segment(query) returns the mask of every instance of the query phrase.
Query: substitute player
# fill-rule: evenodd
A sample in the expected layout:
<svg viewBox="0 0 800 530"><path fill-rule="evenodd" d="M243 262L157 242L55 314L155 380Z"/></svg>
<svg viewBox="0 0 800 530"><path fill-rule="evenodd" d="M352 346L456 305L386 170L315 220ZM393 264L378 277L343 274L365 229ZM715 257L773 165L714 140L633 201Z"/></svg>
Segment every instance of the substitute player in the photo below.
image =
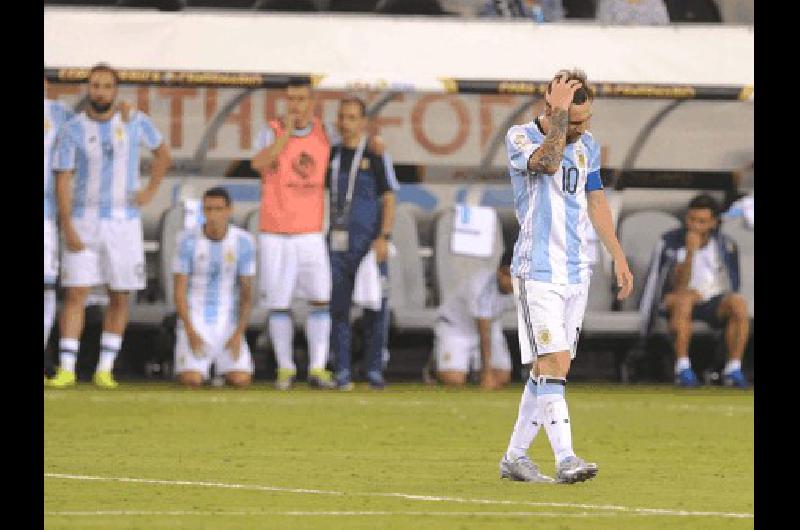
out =
<svg viewBox="0 0 800 530"><path fill-rule="evenodd" d="M522 364L534 363L520 402L518 416L508 448L500 463L500 477L524 481L550 481L525 454L543 423L556 460L556 480L571 483L593 478L598 470L597 465L577 457L573 451L570 421L565 396L566 378L576 349L587 300L591 265L588 249L587 230L590 222L613 259L620 299L627 297L632 290L633 280L625 256L617 239L600 178L600 146L587 130L592 111L593 92L581 70L557 72L547 89L545 114L526 124L511 127L507 134L506 143L517 218L521 228L514 250L512 266L513 283L517 306Z"/></svg>
<svg viewBox="0 0 800 530"><path fill-rule="evenodd" d="M232 212L231 200L225 188L217 187L206 191L203 196L203 213L206 221L202 226L180 233L178 240L178 250L173 263L175 304L179 320L176 332L175 369L179 382L190 387L200 386L209 376L210 365L214 363L216 375L224 375L229 384L239 387L250 385L253 366L250 350L244 337L252 305L252 281L256 273L255 242L253 237L246 231L230 224Z"/></svg>
<svg viewBox="0 0 800 530"><path fill-rule="evenodd" d="M149 202L156 192L170 163L170 155L161 135L147 115L136 111L126 123L115 105L118 88L118 75L110 66L101 63L91 68L88 79L88 108L63 124L57 136L56 181L59 219L66 247L63 253L61 283L66 289L59 347L60 366L50 385L56 387L75 385L75 365L84 319L85 302L93 285L107 285L110 304L104 317L100 357L93 379L96 385L107 388L117 387L111 371L121 344L128 317L129 292L145 288L144 252L140 208ZM147 186L140 189L139 174L140 147L142 143L154 153L151 176Z"/></svg>
<svg viewBox="0 0 800 530"><path fill-rule="evenodd" d="M510 268L513 250L509 247L504 254L496 270L488 269L480 270L466 280L440 308L435 327L435 353L438 378L443 384L461 386L465 384L470 368L480 370L482 387L488 389L500 388L510 380L512 364L500 317L506 311L514 308L513 286Z"/></svg>
<svg viewBox="0 0 800 530"><path fill-rule="evenodd" d="M331 322L329 307L331 291L331 274L328 253L323 233L325 178L330 150L330 141L322 122L312 114L314 103L310 81L292 78L287 89L287 115L281 120L272 120L259 133L256 142L256 153L251 162L253 168L261 173L262 185L259 244L260 266L260 300L269 311L267 325L278 366L276 388L286 390L291 387L296 375L292 344L294 329L289 310L293 297L308 299L311 305L305 328L309 351L309 385L319 388L335 387L332 376L325 368L328 359Z"/></svg>
<svg viewBox="0 0 800 530"><path fill-rule="evenodd" d="M45 97L44 102L44 344L46 348L55 317L56 309L56 299L55 286L58 275L58 235L56 221L55 174L52 166L55 150L55 142L57 133L62 124L72 117L73 113L64 105L58 101L47 99L46 95L48 82L45 77L44 82Z"/></svg>

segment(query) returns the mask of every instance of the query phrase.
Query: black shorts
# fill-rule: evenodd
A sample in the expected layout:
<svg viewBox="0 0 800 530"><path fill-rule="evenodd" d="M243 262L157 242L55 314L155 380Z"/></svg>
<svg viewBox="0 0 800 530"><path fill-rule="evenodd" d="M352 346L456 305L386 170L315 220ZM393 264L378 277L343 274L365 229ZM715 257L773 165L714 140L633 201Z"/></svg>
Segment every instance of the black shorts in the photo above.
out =
<svg viewBox="0 0 800 530"><path fill-rule="evenodd" d="M692 311L692 320L699 320L704 322L710 326L716 328L724 327L725 322L718 317L718 309L726 294L720 294L704 302L700 302L694 305ZM659 311L660 315L668 318L670 313L662 306Z"/></svg>

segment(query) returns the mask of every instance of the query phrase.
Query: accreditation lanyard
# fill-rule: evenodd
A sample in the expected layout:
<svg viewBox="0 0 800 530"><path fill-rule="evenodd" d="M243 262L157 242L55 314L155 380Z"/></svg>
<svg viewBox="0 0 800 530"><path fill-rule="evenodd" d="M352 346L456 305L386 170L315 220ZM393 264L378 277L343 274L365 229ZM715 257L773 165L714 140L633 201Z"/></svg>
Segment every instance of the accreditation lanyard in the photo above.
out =
<svg viewBox="0 0 800 530"><path fill-rule="evenodd" d="M356 174L360 165L366 145L367 140L366 136L362 136L352 159L348 174L347 188L344 207L339 210L338 194L339 172L341 160L341 151L342 147L339 148L336 155L331 163L331 205L332 211L335 211L334 218L334 225L338 228L346 228L352 203L352 199L356 180Z"/></svg>

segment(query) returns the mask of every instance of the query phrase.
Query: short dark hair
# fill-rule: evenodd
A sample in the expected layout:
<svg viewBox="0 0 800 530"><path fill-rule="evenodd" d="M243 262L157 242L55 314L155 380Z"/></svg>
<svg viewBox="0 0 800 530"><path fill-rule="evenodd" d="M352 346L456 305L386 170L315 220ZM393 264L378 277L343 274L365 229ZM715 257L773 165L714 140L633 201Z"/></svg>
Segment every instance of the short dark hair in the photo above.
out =
<svg viewBox="0 0 800 530"><path fill-rule="evenodd" d="M311 78L307 76L290 76L287 83L287 87L308 87L310 90L312 87Z"/></svg>
<svg viewBox="0 0 800 530"><path fill-rule="evenodd" d="M594 98L594 89L588 82L586 73L578 68L570 69L561 69L554 75L553 82L556 78L566 76L566 81L577 80L581 82L581 86L576 90L573 97L572 104L584 104L587 100L592 101ZM550 94L552 81L547 88L547 93Z"/></svg>
<svg viewBox="0 0 800 530"><path fill-rule="evenodd" d="M210 197L216 197L225 199L226 206L230 206L232 201L228 192L224 187L218 186L209 189L204 192L203 196L203 200Z"/></svg>
<svg viewBox="0 0 800 530"><path fill-rule="evenodd" d="M719 216L720 210L719 203L711 195L704 193L696 196L691 200L688 206L688 210L695 209L710 209L715 218Z"/></svg>
<svg viewBox="0 0 800 530"><path fill-rule="evenodd" d="M102 62L93 66L90 70L88 75L87 80L95 73L100 72L106 72L111 74L115 80L115 84L119 85L119 75L117 71L108 64Z"/></svg>
<svg viewBox="0 0 800 530"><path fill-rule="evenodd" d="M353 95L349 95L344 97L344 98L340 100L340 108L346 104L355 104L359 106L361 113L362 117L366 116L366 105L364 101L360 97Z"/></svg>
<svg viewBox="0 0 800 530"><path fill-rule="evenodd" d="M503 254L499 263L498 268L506 267L510 267L513 259L513 253L514 247L512 245L507 248Z"/></svg>

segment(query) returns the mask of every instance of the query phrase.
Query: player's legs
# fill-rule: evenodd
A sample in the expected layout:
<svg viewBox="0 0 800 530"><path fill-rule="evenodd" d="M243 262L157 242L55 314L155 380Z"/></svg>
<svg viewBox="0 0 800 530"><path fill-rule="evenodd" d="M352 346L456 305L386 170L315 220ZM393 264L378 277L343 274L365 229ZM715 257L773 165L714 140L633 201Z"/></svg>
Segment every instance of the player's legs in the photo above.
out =
<svg viewBox="0 0 800 530"><path fill-rule="evenodd" d="M210 365L210 360L209 353L205 350L201 353L195 353L191 350L185 329L180 322L176 328L175 358L174 362L176 378L179 384L192 388L196 388L202 386L204 380L208 378Z"/></svg>
<svg viewBox="0 0 800 530"><path fill-rule="evenodd" d="M113 380L112 373L113 365L120 350L129 315L130 292L143 289L146 285L142 228L140 219L113 219L100 221L100 237L102 248L101 256L102 266L107 278L109 303L105 314L101 339L101 352L94 378L95 383L104 387L116 387L117 383Z"/></svg>
<svg viewBox="0 0 800 530"><path fill-rule="evenodd" d="M292 345L294 328L289 310L297 277L297 263L289 241L290 236L261 232L258 237L260 266L259 273L260 302L269 310L267 322L267 327L278 367L278 378L276 385L281 389L289 389L296 373Z"/></svg>
<svg viewBox="0 0 800 530"><path fill-rule="evenodd" d="M234 358L233 353L225 348L225 345L235 330L235 326L228 324L220 327L214 334L213 339L213 343L210 348L214 353L214 363L216 367L216 373L225 377L226 382L230 385L239 388L249 386L252 380L253 366L252 356L247 342L245 337L242 338L239 349L238 355Z"/></svg>
<svg viewBox="0 0 800 530"><path fill-rule="evenodd" d="M440 320L435 324L434 331L435 336L434 347L434 352L436 363L436 377L443 384L447 386L462 386L466 384L470 361L479 347L479 339L477 335L461 333L453 326L444 321Z"/></svg>
<svg viewBox="0 0 800 530"><path fill-rule="evenodd" d="M311 306L305 325L305 330L309 352L309 383L315 387L329 388L333 386L333 380L329 372L325 370L329 354L332 324L330 305L332 294L332 270L327 246L323 234L315 234L296 235L294 244L298 262L298 295L309 300Z"/></svg>
<svg viewBox="0 0 800 530"><path fill-rule="evenodd" d="M720 298L716 312L719 322L725 322L725 338L728 351L728 359L723 372L725 384L743 387L748 385L741 370L741 361L749 336L750 321L746 299L738 293L729 293Z"/></svg>
<svg viewBox="0 0 800 530"><path fill-rule="evenodd" d="M502 330L502 324L499 319L492 323L491 334L491 347L492 351L491 366L495 381L499 386L503 386L510 382L512 365L510 354L505 336Z"/></svg>
<svg viewBox="0 0 800 530"><path fill-rule="evenodd" d="M44 227L44 334L44 347L46 348L51 330L55 319L56 309L56 300L55 285L58 274L58 249L57 230L54 221L45 218Z"/></svg>
<svg viewBox="0 0 800 530"><path fill-rule="evenodd" d="M699 383L695 375L692 371L688 351L692 335L692 314L693 308L700 300L700 296L696 291L688 289L669 293L665 296L664 305L668 315L669 328L674 338L673 345L675 356L675 373L679 383L685 386L695 386Z"/></svg>

